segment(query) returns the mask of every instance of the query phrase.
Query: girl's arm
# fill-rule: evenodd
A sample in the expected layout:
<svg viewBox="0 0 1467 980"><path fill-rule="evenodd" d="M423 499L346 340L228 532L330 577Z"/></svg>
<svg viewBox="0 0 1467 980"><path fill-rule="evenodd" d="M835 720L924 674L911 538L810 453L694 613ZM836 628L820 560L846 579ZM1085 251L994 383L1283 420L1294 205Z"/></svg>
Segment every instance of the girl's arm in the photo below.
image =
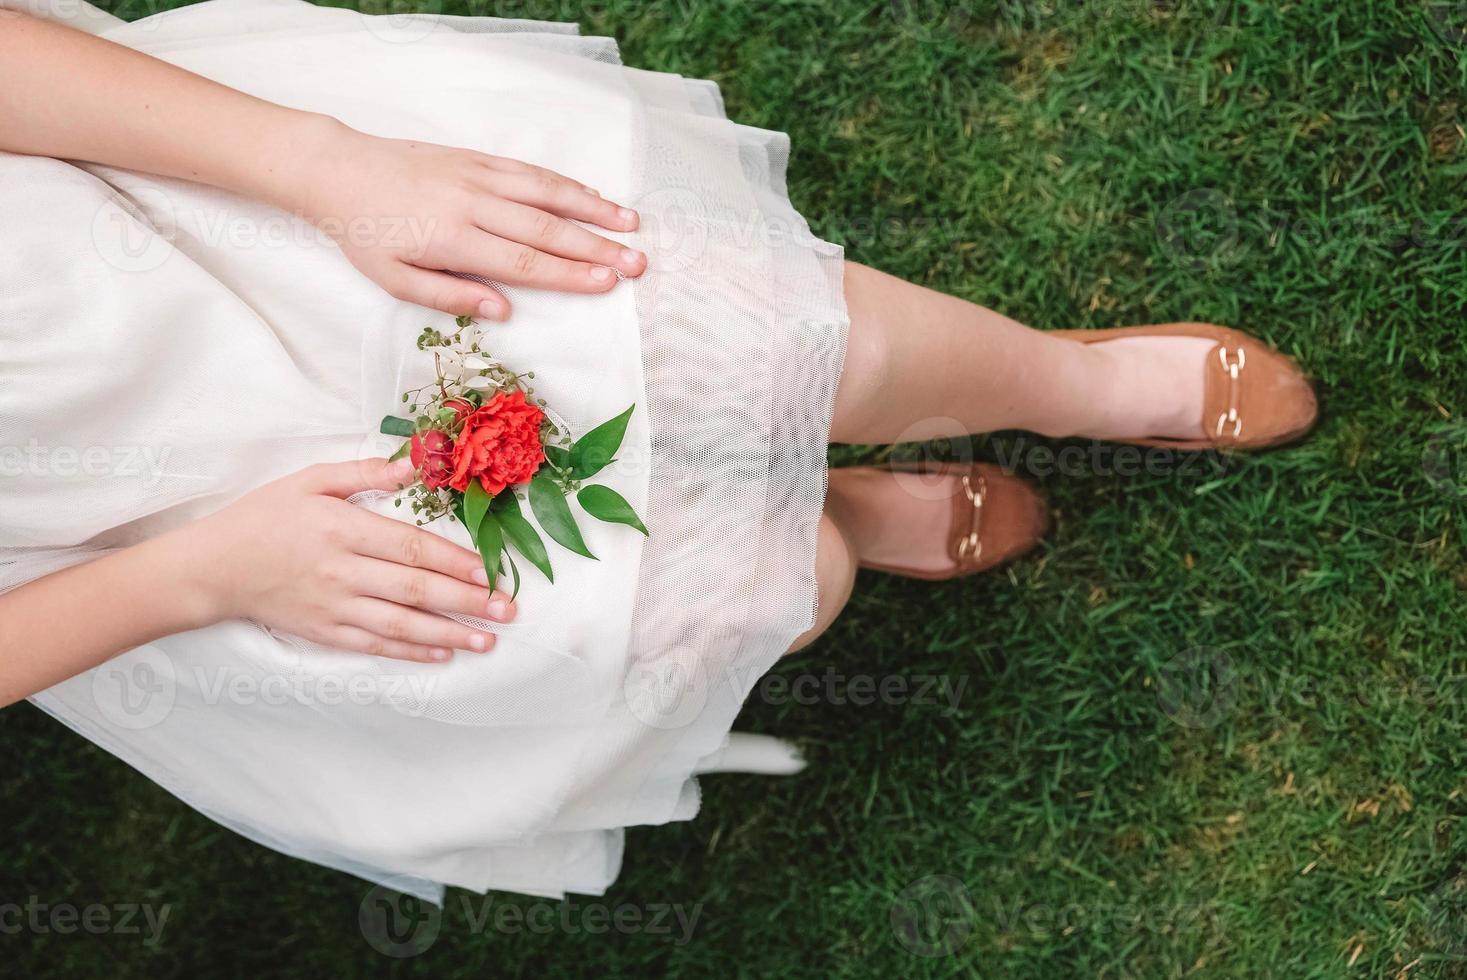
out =
<svg viewBox="0 0 1467 980"><path fill-rule="evenodd" d="M453 650L488 652L496 638L426 609L507 622L515 616L515 606L502 592L492 591L480 555L415 526L365 511L344 499L359 491L395 489L411 478L412 462L376 460L319 465L261 487L208 518L90 562L39 579L0 596L0 708L100 664L118 653L162 637L233 619L249 619L333 647L393 658L429 662L446 661Z"/></svg>
<svg viewBox="0 0 1467 980"><path fill-rule="evenodd" d="M452 313L504 319L510 305L497 290L447 273L467 273L515 285L583 293L607 292L618 282L613 270L635 277L645 271L645 256L583 228L568 218L624 233L637 227L637 216L574 180L519 161L436 145L371 137L323 115L289 109L245 94L113 42L9 11L0 11L0 150L96 163L210 184L300 214L333 236L350 262L397 298Z"/></svg>
<svg viewBox="0 0 1467 980"><path fill-rule="evenodd" d="M312 163L338 134L339 126L328 117L295 111L250 96L109 41L9 11L0 11L0 147L11 152L91 162L210 184L292 210L302 207L302 193L312 179Z"/></svg>
<svg viewBox="0 0 1467 980"><path fill-rule="evenodd" d="M209 604L199 584L187 571L194 565L182 537L163 536L37 580L0 596L0 708L96 666L116 654L164 636L207 625Z"/></svg>

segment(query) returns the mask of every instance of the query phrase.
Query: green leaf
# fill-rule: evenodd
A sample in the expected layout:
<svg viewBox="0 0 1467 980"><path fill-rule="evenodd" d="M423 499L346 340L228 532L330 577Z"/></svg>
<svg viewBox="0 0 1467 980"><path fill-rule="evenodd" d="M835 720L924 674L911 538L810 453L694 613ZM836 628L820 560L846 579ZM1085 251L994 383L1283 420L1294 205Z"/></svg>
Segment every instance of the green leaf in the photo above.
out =
<svg viewBox="0 0 1467 980"><path fill-rule="evenodd" d="M475 478L468 486L464 494L464 518L471 537L477 538L484 516L488 512L492 498L483 488L479 481Z"/></svg>
<svg viewBox="0 0 1467 980"><path fill-rule="evenodd" d="M401 447L389 458L389 462L395 462L403 458L409 454L411 450L411 441L403 443Z"/></svg>
<svg viewBox="0 0 1467 980"><path fill-rule="evenodd" d="M595 558L586 545L577 526L561 487L542 471L530 481L529 498L532 510L541 526L551 538L569 550L589 558Z"/></svg>
<svg viewBox="0 0 1467 980"><path fill-rule="evenodd" d="M547 459L551 464L562 471L569 470L571 465L569 451L559 446L545 446L544 449Z"/></svg>
<svg viewBox="0 0 1467 980"><path fill-rule="evenodd" d="M610 462L622 443L628 422L635 408L633 404L623 413L591 430L574 443L570 451L571 463L573 474L577 479L584 479L594 475Z"/></svg>
<svg viewBox="0 0 1467 980"><path fill-rule="evenodd" d="M511 490L507 489L495 497L491 511L503 531L505 540L517 550L550 580L554 582L552 569L545 546L535 529L522 515L518 500Z"/></svg>
<svg viewBox="0 0 1467 980"><path fill-rule="evenodd" d="M486 571L490 579L489 588L493 588L497 579L500 563L500 558L504 548L504 535L500 524L494 519L483 520L484 514L480 513L480 522L474 535ZM483 494L487 511L487 494Z"/></svg>
<svg viewBox="0 0 1467 980"><path fill-rule="evenodd" d="M416 428L412 421L394 416L385 416L380 425L380 430L383 434L395 436L409 437L415 434Z"/></svg>
<svg viewBox="0 0 1467 980"><path fill-rule="evenodd" d="M628 525L638 530L645 535L650 534L631 506L621 495L611 488L600 485L590 485L582 488L579 492L577 498L581 506L593 517L604 522Z"/></svg>
<svg viewBox="0 0 1467 980"><path fill-rule="evenodd" d="M517 565L513 560L511 552L506 548L503 552L503 558L507 564L513 580L513 585L510 600L514 601L520 588L520 576Z"/></svg>

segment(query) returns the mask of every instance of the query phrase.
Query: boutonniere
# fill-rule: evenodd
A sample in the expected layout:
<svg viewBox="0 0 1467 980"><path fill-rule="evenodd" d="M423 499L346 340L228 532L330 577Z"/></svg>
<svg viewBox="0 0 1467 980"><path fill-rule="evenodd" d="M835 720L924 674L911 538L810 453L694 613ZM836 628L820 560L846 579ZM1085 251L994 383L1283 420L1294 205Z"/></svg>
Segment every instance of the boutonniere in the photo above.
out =
<svg viewBox="0 0 1467 980"><path fill-rule="evenodd" d="M469 317L458 317L455 332L446 334L429 327L418 337L417 348L435 357L436 382L401 396L411 418L385 416L380 431L409 439L393 458L410 454L418 479L395 504L409 499L419 525L446 517L463 522L482 557L492 583L508 568L517 595L521 578L511 548L553 582L553 570L546 545L521 508L525 500L541 528L558 544L583 557L594 559L581 534L570 499L592 518L649 533L627 500L611 488L586 482L614 460L636 405L576 438L551 416L531 385L535 373L520 374L495 359L482 347L479 326Z"/></svg>

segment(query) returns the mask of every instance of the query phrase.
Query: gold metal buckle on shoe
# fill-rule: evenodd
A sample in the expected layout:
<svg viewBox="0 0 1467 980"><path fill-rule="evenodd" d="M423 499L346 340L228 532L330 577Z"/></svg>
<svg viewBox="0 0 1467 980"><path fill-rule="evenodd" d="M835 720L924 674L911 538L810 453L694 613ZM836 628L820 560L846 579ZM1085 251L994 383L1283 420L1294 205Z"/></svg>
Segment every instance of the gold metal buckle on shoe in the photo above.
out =
<svg viewBox="0 0 1467 980"><path fill-rule="evenodd" d="M982 552L982 543L980 539L982 509L987 493L986 481L981 475L977 476L975 489L973 475L969 473L962 476L961 482L962 490L974 509L970 532L958 542L957 555L960 562L969 561L977 561Z"/></svg>
<svg viewBox="0 0 1467 980"><path fill-rule="evenodd" d="M1219 356L1222 366L1229 376L1228 399L1228 411L1219 415L1215 431L1215 437L1222 437L1225 427L1231 423L1232 427L1230 437L1236 440L1240 435L1242 428L1242 420L1237 408L1241 389L1240 374L1246 364L1246 354L1242 347L1236 348L1236 358L1230 362L1228 356L1228 349L1224 346L1218 346Z"/></svg>

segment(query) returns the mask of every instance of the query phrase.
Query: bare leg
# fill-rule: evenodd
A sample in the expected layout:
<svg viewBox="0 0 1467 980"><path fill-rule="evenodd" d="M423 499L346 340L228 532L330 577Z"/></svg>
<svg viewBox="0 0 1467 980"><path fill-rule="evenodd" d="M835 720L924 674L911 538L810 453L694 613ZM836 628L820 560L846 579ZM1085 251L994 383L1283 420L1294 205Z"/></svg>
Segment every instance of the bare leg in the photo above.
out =
<svg viewBox="0 0 1467 980"><path fill-rule="evenodd" d="M1197 338L1124 339L1089 345L1048 335L981 307L852 263L847 263L845 289L851 320L847 362L837 395L831 441L880 443L922 440L1006 429L1024 429L1051 436L1089 436L1099 438L1200 435L1203 365L1211 344Z"/></svg>
<svg viewBox="0 0 1467 980"><path fill-rule="evenodd" d="M1161 436L1194 437L1200 434L1203 360L1212 345L1192 338L1152 338L1087 345L1038 332L992 311L852 263L846 263L845 288L851 323L847 360L837 394L831 437L834 442L899 442L1006 429L1024 429L1052 436L1086 435L1096 437ZM849 599L857 566L862 559L941 567L952 514L948 495L928 493L920 500L881 474L835 471L817 545L818 612L816 625L793 643L792 652L809 644L829 627Z"/></svg>
<svg viewBox="0 0 1467 980"><path fill-rule="evenodd" d="M817 544L816 565L818 604L816 624L793 643L789 652L795 652L807 646L827 629L843 609L851 593L857 568L857 558L847 536L828 512L822 517Z"/></svg>

